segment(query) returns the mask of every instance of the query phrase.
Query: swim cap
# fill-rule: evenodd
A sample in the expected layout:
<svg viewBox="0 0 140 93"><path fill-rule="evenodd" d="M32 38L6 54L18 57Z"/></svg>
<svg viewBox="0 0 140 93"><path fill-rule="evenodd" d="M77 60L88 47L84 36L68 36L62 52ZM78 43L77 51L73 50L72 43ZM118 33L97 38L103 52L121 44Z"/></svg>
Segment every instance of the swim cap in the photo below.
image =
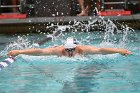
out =
<svg viewBox="0 0 140 93"><path fill-rule="evenodd" d="M68 37L64 45L65 48L74 48L78 45L74 43L74 38L70 37Z"/></svg>

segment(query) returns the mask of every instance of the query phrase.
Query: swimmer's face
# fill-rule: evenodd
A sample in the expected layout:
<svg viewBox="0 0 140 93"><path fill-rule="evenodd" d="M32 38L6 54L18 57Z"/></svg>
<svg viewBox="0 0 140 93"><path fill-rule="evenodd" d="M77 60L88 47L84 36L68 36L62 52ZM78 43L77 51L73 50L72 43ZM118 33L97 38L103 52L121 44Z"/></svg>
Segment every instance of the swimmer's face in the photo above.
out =
<svg viewBox="0 0 140 93"><path fill-rule="evenodd" d="M65 48L65 51L69 57L70 57L74 56L75 48Z"/></svg>

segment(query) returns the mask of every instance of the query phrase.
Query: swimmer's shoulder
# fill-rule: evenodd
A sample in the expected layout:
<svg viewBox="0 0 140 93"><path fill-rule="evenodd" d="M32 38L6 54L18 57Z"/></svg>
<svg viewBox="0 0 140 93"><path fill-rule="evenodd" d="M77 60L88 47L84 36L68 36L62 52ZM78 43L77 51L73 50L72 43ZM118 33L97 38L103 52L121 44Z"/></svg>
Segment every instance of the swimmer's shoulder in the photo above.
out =
<svg viewBox="0 0 140 93"><path fill-rule="evenodd" d="M92 49L94 48L95 49L98 47L86 45L77 45L78 50L79 49L83 50L87 49L85 50L89 49L93 48Z"/></svg>
<svg viewBox="0 0 140 93"><path fill-rule="evenodd" d="M59 46L52 46L49 48L56 49L61 49L65 47L61 45Z"/></svg>

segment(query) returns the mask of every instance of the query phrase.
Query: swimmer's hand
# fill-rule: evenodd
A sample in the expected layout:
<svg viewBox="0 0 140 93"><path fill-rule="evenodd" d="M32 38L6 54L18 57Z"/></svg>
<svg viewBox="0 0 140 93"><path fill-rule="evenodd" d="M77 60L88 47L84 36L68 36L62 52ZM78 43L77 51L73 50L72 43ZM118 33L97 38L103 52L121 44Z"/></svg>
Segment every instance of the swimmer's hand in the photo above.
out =
<svg viewBox="0 0 140 93"><path fill-rule="evenodd" d="M128 55L132 54L132 52L125 49L121 49L119 52L120 54L126 56L124 55Z"/></svg>
<svg viewBox="0 0 140 93"><path fill-rule="evenodd" d="M15 57L16 56L20 54L20 50L11 50L13 51L9 51L7 55L10 57L11 56Z"/></svg>

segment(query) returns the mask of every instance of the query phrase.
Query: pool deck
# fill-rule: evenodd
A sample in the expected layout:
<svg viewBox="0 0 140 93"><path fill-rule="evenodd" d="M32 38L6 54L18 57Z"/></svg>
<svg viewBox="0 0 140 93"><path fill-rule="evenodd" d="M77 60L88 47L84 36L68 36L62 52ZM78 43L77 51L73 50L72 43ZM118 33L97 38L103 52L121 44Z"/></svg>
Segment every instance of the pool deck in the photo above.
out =
<svg viewBox="0 0 140 93"><path fill-rule="evenodd" d="M64 17L37 17L22 19L0 19L0 33L20 33L24 32L22 33L34 32L35 28L36 29L46 30L46 26L51 25L52 23L56 24L54 23L62 23L61 25L69 24L73 25L71 24L75 21L80 21L84 22L91 21L95 19L97 19L100 17L98 16L80 16L82 17L76 16L66 16ZM135 15L125 16L103 16L104 20L108 20L108 19L121 22L128 24L129 24L129 26L135 29L140 29L140 14L133 14ZM44 25L41 25L42 24Z"/></svg>

